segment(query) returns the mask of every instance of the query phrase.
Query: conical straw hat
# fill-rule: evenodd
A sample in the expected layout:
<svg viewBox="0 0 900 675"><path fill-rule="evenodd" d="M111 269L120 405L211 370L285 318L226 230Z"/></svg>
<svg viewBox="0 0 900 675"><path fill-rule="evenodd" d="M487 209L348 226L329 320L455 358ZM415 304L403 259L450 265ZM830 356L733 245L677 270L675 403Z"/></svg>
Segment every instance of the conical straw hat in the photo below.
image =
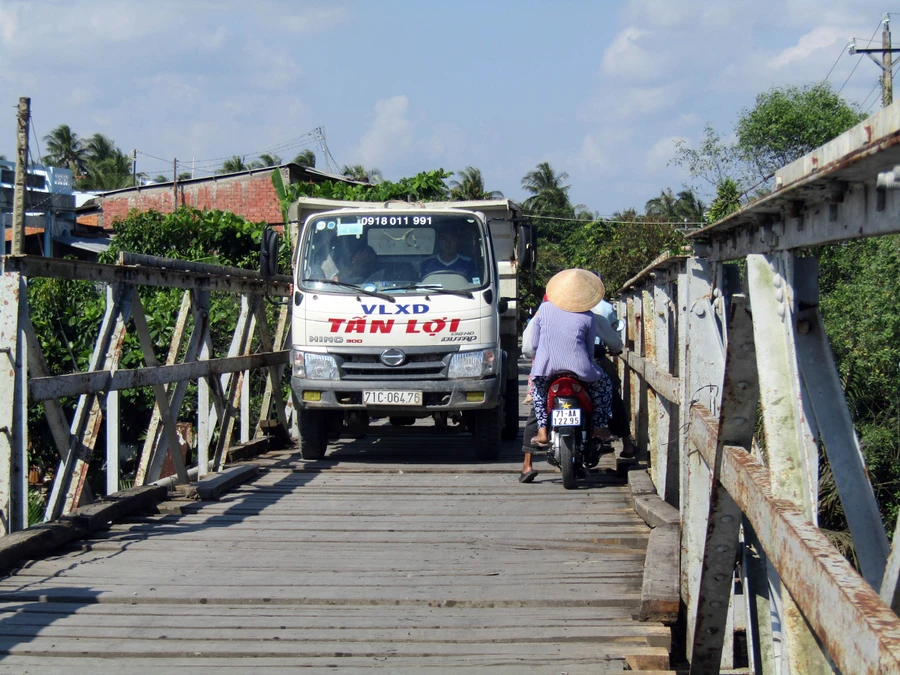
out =
<svg viewBox="0 0 900 675"><path fill-rule="evenodd" d="M601 279L591 272L577 268L562 271L553 276L547 284L546 293L549 301L561 309L572 312L581 312L590 310L602 300L605 294L605 287Z"/></svg>

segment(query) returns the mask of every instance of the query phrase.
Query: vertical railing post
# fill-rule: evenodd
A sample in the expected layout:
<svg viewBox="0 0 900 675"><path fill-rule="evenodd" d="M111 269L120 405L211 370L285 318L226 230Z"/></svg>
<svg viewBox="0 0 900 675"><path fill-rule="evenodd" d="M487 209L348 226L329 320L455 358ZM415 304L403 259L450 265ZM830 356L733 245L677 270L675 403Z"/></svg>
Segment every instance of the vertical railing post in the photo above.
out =
<svg viewBox="0 0 900 675"><path fill-rule="evenodd" d="M120 422L119 409L119 391L108 391L105 398L106 406L105 416L106 432L106 491L107 495L115 493L119 490L119 446L120 442L119 429Z"/></svg>
<svg viewBox="0 0 900 675"><path fill-rule="evenodd" d="M0 305L10 310L0 312L0 535L27 528L27 442L27 346L28 342L27 285L24 276L15 272L0 274Z"/></svg>
<svg viewBox="0 0 900 675"><path fill-rule="evenodd" d="M684 346L686 353L686 370L680 374L686 387L681 398L684 441L683 467L686 474L683 485L686 489L682 503L682 594L687 610L687 645L689 651L694 639L693 631L696 615L710 495L709 491L710 471L702 456L688 441L692 405L696 403L718 416L724 369L724 346L712 303L715 271L708 261L702 258L689 258L687 262L687 286L685 299L686 322L686 334Z"/></svg>
<svg viewBox="0 0 900 675"><path fill-rule="evenodd" d="M768 255L752 254L747 257L747 276L753 312L754 337L756 342L762 416L766 442L765 450L773 491L776 497L788 500L800 509L812 523L817 522L818 466L818 450L811 424L811 416L801 411L803 399L794 339L793 252ZM781 585L782 622L786 645L789 672L806 674L831 673L831 668L802 614L787 590Z"/></svg>

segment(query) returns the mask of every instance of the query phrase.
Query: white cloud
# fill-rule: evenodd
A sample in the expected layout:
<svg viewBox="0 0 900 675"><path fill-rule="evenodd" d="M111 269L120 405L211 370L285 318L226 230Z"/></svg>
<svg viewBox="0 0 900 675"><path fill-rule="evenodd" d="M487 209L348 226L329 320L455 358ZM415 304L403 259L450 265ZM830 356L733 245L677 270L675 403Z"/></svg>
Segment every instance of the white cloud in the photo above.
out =
<svg viewBox="0 0 900 675"><path fill-rule="evenodd" d="M611 167L609 156L604 146L604 140L599 133L589 133L584 138L580 148L574 159L574 163L576 167L582 170L590 170L603 172Z"/></svg>
<svg viewBox="0 0 900 675"><path fill-rule="evenodd" d="M769 66L775 68L783 68L796 62L812 58L819 64L820 56L815 53L823 49L830 47L839 41L847 41L843 30L830 26L818 26L811 31L801 36L797 44L780 52L769 61Z"/></svg>
<svg viewBox="0 0 900 675"><path fill-rule="evenodd" d="M0 8L0 38L5 42L9 42L13 41L16 35L18 27L18 12L11 8Z"/></svg>
<svg viewBox="0 0 900 675"><path fill-rule="evenodd" d="M605 51L601 64L601 68L604 73L612 77L645 79L657 76L660 60L659 56L655 58L637 43L641 38L649 34L634 27L628 27L619 33Z"/></svg>
<svg viewBox="0 0 900 675"><path fill-rule="evenodd" d="M226 27L221 25L212 33L205 32L189 35L190 41L197 44L208 51L215 51L221 48L225 42L228 35Z"/></svg>
<svg viewBox="0 0 900 675"><path fill-rule="evenodd" d="M393 159L411 146L411 124L406 117L408 105L408 100L406 96L401 95L378 101L375 106L375 118L372 124L362 137L357 152L360 162L368 168L382 163L389 158Z"/></svg>
<svg viewBox="0 0 900 675"><path fill-rule="evenodd" d="M93 101L96 96L96 91L90 87L74 87L69 96L69 103L74 106L79 106Z"/></svg>
<svg viewBox="0 0 900 675"><path fill-rule="evenodd" d="M671 136L662 138L652 145L645 155L645 166L648 172L658 173L666 169L676 152L676 144L679 142L686 143L687 139L677 136Z"/></svg>
<svg viewBox="0 0 900 675"><path fill-rule="evenodd" d="M282 17L279 21L280 26L293 32L302 33L313 33L326 31L346 21L349 15L345 8L314 8L292 16Z"/></svg>
<svg viewBox="0 0 900 675"><path fill-rule="evenodd" d="M674 105L677 93L675 87L669 84L655 87L630 87L612 90L608 89L587 102L578 110L578 116L581 121L596 124L629 121L650 116Z"/></svg>

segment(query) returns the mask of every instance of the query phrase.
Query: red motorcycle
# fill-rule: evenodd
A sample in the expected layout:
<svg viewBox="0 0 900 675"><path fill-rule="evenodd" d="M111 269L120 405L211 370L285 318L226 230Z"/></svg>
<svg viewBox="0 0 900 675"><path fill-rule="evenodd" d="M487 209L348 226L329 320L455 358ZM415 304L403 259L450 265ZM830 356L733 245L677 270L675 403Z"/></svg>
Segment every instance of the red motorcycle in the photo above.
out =
<svg viewBox="0 0 900 675"><path fill-rule="evenodd" d="M550 444L547 461L561 469L563 486L567 489L575 489L579 478L586 479L590 470L598 464L605 444L592 436L593 428L593 406L586 387L570 372L561 372L552 376L547 398L548 414L548 429L550 433Z"/></svg>

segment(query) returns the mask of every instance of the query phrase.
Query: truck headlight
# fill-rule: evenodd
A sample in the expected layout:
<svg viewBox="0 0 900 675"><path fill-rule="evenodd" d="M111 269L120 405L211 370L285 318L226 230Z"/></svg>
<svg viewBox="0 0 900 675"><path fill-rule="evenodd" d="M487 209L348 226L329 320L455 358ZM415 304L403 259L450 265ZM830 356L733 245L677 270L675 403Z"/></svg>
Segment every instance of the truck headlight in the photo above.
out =
<svg viewBox="0 0 900 675"><path fill-rule="evenodd" d="M306 375L307 379L318 379L325 380L338 378L338 370L336 362L333 356L325 354L309 353L305 353L304 360Z"/></svg>
<svg viewBox="0 0 900 675"><path fill-rule="evenodd" d="M307 379L317 379L321 380L334 379L338 379L338 370L336 362L333 356L325 354L312 353L308 353L300 351L293 351L293 373L295 377Z"/></svg>
<svg viewBox="0 0 900 675"><path fill-rule="evenodd" d="M452 379L469 378L478 378L496 373L499 365L498 353L496 349L492 348L484 350L454 353L451 359L447 376Z"/></svg>

